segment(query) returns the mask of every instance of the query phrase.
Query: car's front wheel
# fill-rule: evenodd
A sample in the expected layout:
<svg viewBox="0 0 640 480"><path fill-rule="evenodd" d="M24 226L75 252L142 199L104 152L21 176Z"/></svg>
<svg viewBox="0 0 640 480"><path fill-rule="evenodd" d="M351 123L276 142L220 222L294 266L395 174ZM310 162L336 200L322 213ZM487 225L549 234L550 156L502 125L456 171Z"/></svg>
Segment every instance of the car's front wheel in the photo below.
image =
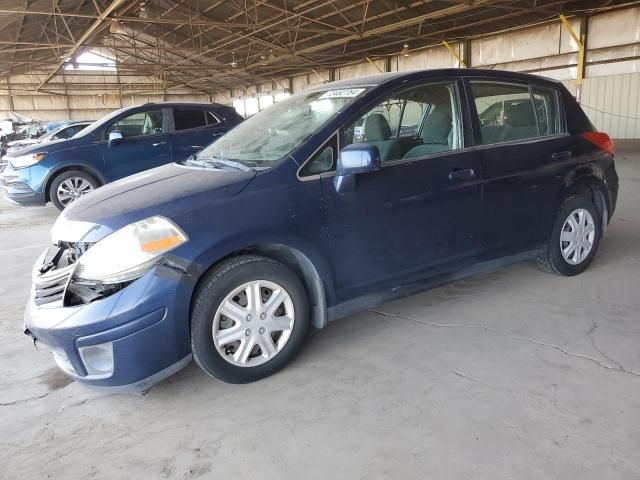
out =
<svg viewBox="0 0 640 480"><path fill-rule="evenodd" d="M538 265L543 271L560 275L571 276L580 273L588 267L595 255L602 235L602 217L594 203L587 195L577 195L569 198L564 202L554 226L547 250L546 255L538 260Z"/></svg>
<svg viewBox="0 0 640 480"><path fill-rule="evenodd" d="M59 210L63 210L75 200L81 196L85 195L98 188L99 184L92 176L82 171L76 170L70 170L62 173L55 177L51 184L49 191L49 197L51 201Z"/></svg>
<svg viewBox="0 0 640 480"><path fill-rule="evenodd" d="M256 256L242 256L225 261L206 276L195 294L191 318L191 341L194 360L207 373L229 383L247 383L269 376L282 368L293 359L303 344L308 327L309 307L305 289L298 277L283 264L268 258Z"/></svg>

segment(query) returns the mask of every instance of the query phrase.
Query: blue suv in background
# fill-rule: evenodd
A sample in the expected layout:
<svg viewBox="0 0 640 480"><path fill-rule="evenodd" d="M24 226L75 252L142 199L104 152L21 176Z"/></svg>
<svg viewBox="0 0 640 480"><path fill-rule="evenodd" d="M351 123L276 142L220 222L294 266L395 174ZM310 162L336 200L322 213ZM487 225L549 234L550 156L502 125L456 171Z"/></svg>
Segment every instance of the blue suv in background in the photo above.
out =
<svg viewBox="0 0 640 480"><path fill-rule="evenodd" d="M25 205L44 205L50 200L60 211L79 197L104 184L141 171L184 159L211 143L243 120L233 108L217 104L179 103L160 103L125 108L114 112L80 131L72 138L26 148L5 156L0 171L0 186L5 187L7 199Z"/></svg>

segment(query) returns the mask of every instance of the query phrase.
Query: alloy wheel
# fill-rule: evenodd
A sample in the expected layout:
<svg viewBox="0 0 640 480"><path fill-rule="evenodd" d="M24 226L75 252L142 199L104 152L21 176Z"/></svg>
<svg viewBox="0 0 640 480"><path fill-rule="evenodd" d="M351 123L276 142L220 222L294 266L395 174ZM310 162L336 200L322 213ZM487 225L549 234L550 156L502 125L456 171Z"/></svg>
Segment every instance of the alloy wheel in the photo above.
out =
<svg viewBox="0 0 640 480"><path fill-rule="evenodd" d="M79 177L72 177L65 180L58 186L57 195L59 202L64 206L66 206L78 198L94 190L94 186L86 179Z"/></svg>

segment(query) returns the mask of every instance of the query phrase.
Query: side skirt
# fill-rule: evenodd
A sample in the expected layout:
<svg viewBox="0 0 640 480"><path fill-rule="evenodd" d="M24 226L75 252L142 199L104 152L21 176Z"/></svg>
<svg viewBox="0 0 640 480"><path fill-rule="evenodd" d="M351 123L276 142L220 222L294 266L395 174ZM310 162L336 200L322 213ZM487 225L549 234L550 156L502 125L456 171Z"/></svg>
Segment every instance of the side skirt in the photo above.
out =
<svg viewBox="0 0 640 480"><path fill-rule="evenodd" d="M393 300L402 298L464 279L495 271L510 265L539 258L545 253L545 247L540 248L496 259L486 260L469 267L454 271L442 273L381 292L371 293L328 308L327 311L329 322L346 316L378 306L383 303Z"/></svg>

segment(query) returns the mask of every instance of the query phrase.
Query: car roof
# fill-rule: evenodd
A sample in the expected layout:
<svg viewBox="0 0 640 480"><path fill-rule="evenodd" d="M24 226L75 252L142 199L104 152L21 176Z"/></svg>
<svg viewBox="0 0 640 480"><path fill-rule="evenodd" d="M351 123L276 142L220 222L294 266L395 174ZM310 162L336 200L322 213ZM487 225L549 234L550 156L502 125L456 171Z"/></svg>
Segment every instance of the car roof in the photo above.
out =
<svg viewBox="0 0 640 480"><path fill-rule="evenodd" d="M178 107L182 106L186 107L209 108L230 108L221 104L212 102L149 102L144 104L128 107L122 108L123 111L128 109L135 108L144 107L150 105L156 105L162 107Z"/></svg>
<svg viewBox="0 0 640 480"><path fill-rule="evenodd" d="M422 78L454 76L461 77L486 77L497 78L505 80L546 82L559 85L560 81L546 77L511 71L468 68L449 68L447 69L431 69L381 73L373 75L360 77L352 79L340 80L318 87L317 89L326 88L328 84L333 88L337 87L342 88L368 87L379 86L386 83L401 81L405 79L418 80Z"/></svg>

